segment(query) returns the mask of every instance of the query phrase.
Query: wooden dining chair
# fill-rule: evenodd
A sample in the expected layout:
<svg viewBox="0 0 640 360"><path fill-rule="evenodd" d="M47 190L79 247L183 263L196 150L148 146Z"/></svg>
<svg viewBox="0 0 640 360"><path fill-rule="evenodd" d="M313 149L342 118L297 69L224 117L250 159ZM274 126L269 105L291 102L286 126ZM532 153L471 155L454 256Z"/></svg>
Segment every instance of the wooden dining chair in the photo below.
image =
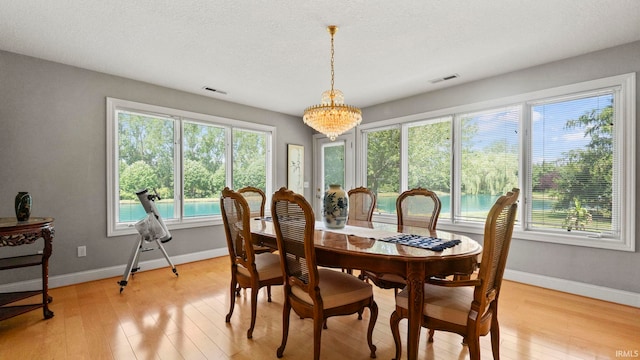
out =
<svg viewBox="0 0 640 360"><path fill-rule="evenodd" d="M376 205L376 195L370 190L364 187L358 187L348 191L349 206L347 223L354 221L364 221L371 222L374 209Z"/></svg>
<svg viewBox="0 0 640 360"><path fill-rule="evenodd" d="M402 226L413 226L425 228L435 231L441 208L441 202L437 195L432 191L422 188L416 188L406 191L400 194L396 201L396 206L398 231L402 233Z"/></svg>
<svg viewBox="0 0 640 360"><path fill-rule="evenodd" d="M351 225L362 226L366 223L371 223L373 212L376 205L376 195L370 190L361 186L348 191L348 210L347 225ZM344 271L350 274L354 273L352 268L345 268Z"/></svg>
<svg viewBox="0 0 640 360"><path fill-rule="evenodd" d="M396 205L398 232L403 232L403 226L412 226L425 228L433 232L435 231L441 208L441 202L437 195L432 191L422 188L416 188L402 192L396 200ZM376 274L366 270L360 277L365 279L369 279L380 288L389 289L393 289L396 293L406 286L406 281L403 277L393 274Z"/></svg>
<svg viewBox="0 0 640 360"><path fill-rule="evenodd" d="M314 242L314 231L315 220L312 208L303 196L283 187L273 195L271 208L282 270L285 275L283 318L283 333L282 342L277 351L277 357L282 358L287 341L291 308L301 318L313 318L314 359L319 359L320 355L321 334L327 318L334 316L355 314L369 307L370 317L367 334L367 339L371 358L375 358L376 348L372 341L372 335L378 312L378 308L373 298L373 290L371 285L361 281L352 275L330 269L317 267Z"/></svg>
<svg viewBox="0 0 640 360"><path fill-rule="evenodd" d="M258 188L250 186L246 186L237 190L245 199L249 205L250 213L250 217L255 218L260 217L264 217L265 206L266 202L266 197L264 191Z"/></svg>
<svg viewBox="0 0 640 360"><path fill-rule="evenodd" d="M491 342L494 359L499 359L499 344L498 303L501 285L515 221L519 189L515 188L498 199L490 210L485 223L482 259L477 278L464 280L450 280L432 277L424 286L424 302L422 326L429 329L429 342L432 342L435 330L439 330L457 333L463 336L463 342L467 344L471 360L480 360L479 337L491 333ZM396 297L396 308L391 317L391 326L396 348L396 360L401 358L401 344L399 332L399 321L408 317L408 290L404 289Z"/></svg>
<svg viewBox="0 0 640 360"><path fill-rule="evenodd" d="M265 193L260 189L255 187L247 186L237 190L238 194L239 193L244 197L247 202L249 206L250 218L263 218L265 210L266 198ZM254 243L254 252L257 254L265 252L272 252L275 250L267 246L264 246Z"/></svg>
<svg viewBox="0 0 640 360"><path fill-rule="evenodd" d="M239 288L251 288L251 322L246 338L251 338L255 326L257 307L257 300L259 289L266 286L267 288L268 302L271 302L271 285L283 285L284 279L279 255L268 252L258 254L254 252L250 228L250 210L247 202L241 194L225 187L220 200L220 205L231 263L230 306L229 312L226 316L226 323L230 322L234 309L236 297L240 296Z"/></svg>

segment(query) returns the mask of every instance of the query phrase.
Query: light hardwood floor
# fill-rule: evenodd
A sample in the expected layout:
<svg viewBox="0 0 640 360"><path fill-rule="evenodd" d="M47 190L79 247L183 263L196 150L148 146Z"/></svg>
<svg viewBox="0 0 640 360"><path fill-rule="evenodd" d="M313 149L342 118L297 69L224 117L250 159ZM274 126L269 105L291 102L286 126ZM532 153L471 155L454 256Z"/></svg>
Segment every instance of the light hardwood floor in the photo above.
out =
<svg viewBox="0 0 640 360"><path fill-rule="evenodd" d="M281 340L282 308L282 287L273 287L273 303L266 302L266 289L262 289L259 298L257 323L252 339L245 338L251 311L247 292L238 299L230 325L224 322L229 300L229 261L227 256L178 266L180 277L175 277L169 267L135 274L121 295L115 278L52 289L54 318L44 321L40 309L0 322L0 359L276 359L276 350ZM621 359L623 355L640 357L640 309L505 281L500 299L501 359ZM366 328L369 313L365 312L363 322L355 316L330 318L327 330L323 331L321 357L325 359L370 359L366 341ZM375 298L380 309L374 335L378 359L391 359L394 354L394 345L389 325L389 317L394 308L393 290L375 289ZM457 335L437 331L434 344L427 344L423 328L419 348L420 359L468 359L468 352ZM311 359L313 350L311 319L302 320L292 315L289 338L283 359ZM492 359L489 336L481 339L482 359ZM402 335L406 337L406 327L404 321L401 325Z"/></svg>

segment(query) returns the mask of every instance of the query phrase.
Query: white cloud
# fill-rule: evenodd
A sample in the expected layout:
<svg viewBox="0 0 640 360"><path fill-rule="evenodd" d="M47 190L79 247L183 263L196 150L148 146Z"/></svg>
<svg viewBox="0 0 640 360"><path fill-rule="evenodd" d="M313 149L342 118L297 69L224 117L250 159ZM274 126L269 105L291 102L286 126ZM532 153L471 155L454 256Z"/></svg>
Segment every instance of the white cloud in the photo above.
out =
<svg viewBox="0 0 640 360"><path fill-rule="evenodd" d="M584 133L585 132L575 132L571 133L566 133L562 135L562 140L565 141L573 141L571 142L578 141L582 141L586 139Z"/></svg>
<svg viewBox="0 0 640 360"><path fill-rule="evenodd" d="M536 111L532 111L532 122L537 122L543 119L543 115L540 112Z"/></svg>

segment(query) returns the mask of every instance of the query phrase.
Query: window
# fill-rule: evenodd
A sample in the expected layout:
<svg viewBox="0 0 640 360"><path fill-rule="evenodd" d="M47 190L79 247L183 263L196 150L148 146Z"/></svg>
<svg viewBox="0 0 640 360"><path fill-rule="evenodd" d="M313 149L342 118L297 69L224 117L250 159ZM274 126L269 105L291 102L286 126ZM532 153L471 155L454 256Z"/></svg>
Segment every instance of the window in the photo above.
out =
<svg viewBox="0 0 640 360"><path fill-rule="evenodd" d="M268 188L267 164L269 163L270 147L270 135L264 132L242 129L233 129L233 172L232 181L234 189L239 189L246 186L252 186L260 189L267 194L271 193L270 184Z"/></svg>
<svg viewBox="0 0 640 360"><path fill-rule="evenodd" d="M630 251L635 250L635 73L551 89L395 119L359 126L364 172L362 181L378 195L379 202L375 217L379 220L395 220L395 200L400 192L411 188L422 187L436 191L443 204L438 227L445 229L481 234L487 214L497 197L514 187L522 189L515 238Z"/></svg>
<svg viewBox="0 0 640 360"><path fill-rule="evenodd" d="M154 189L162 199L156 201L156 205L168 226L174 228L211 225L213 220L220 220L219 198L221 190L226 186L238 188L250 185L260 188L268 194L272 193L272 138L275 130L271 127L178 110L108 98L107 103L108 143L108 236L122 235L135 232L131 225L146 215L135 193L143 188Z"/></svg>
<svg viewBox="0 0 640 360"><path fill-rule="evenodd" d="M408 135L407 154L408 168L407 173L408 189L422 187L436 192L441 201L441 218L451 218L451 170L452 138L451 133L452 117L445 117L424 122L410 123L407 127Z"/></svg>
<svg viewBox="0 0 640 360"><path fill-rule="evenodd" d="M331 184L339 184L343 189L346 187L345 182L345 147L344 142L333 142L322 147L323 152L324 178L323 183L327 187Z"/></svg>
<svg viewBox="0 0 640 360"><path fill-rule="evenodd" d="M539 102L532 102L530 107L532 123L530 180L532 188L532 201L536 202L531 211L528 226L532 228L550 228L571 231L581 231L599 235L619 233L619 222L615 218L619 215L618 202L614 200L614 185L619 177L616 152L616 117L614 111L614 102L616 98L612 89L603 92L578 94L570 98L551 99Z"/></svg>
<svg viewBox="0 0 640 360"><path fill-rule="evenodd" d="M521 106L495 108L483 111L456 115L456 122L459 126L459 151L460 157L459 172L459 195L455 214L456 220L484 222L492 205L499 196L518 186L519 149L520 143L519 134Z"/></svg>
<svg viewBox="0 0 640 360"><path fill-rule="evenodd" d="M169 199L174 199L175 170L174 159L176 150L174 143L176 124L175 120L169 117L138 112L117 110L114 114L118 133L127 135L117 137L116 157L119 177L116 193L119 199L117 222L122 223L136 221L144 217L145 213L136 196L137 191L146 188L155 189L162 198ZM157 207L164 219L175 219L174 205L172 200L157 202Z"/></svg>
<svg viewBox="0 0 640 360"><path fill-rule="evenodd" d="M193 218L202 216L221 215L218 200L222 189L226 186L225 145L226 141L226 127L204 123L200 123L183 120L182 142L183 196L184 201L182 214L184 218ZM122 133L118 136L127 136Z"/></svg>
<svg viewBox="0 0 640 360"><path fill-rule="evenodd" d="M378 129L364 133L364 143L366 146L365 152L366 156L366 186L376 194L377 198L377 207L376 211L383 214L394 214L396 199L400 193L400 127L392 127L394 128Z"/></svg>

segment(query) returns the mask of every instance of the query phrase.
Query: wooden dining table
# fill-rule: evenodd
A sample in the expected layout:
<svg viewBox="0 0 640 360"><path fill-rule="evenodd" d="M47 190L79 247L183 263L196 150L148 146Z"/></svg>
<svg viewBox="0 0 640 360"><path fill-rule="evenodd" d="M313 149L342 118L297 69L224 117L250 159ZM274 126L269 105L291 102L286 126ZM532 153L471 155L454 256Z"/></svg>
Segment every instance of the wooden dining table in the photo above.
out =
<svg viewBox="0 0 640 360"><path fill-rule="evenodd" d="M426 278L446 274L470 274L477 268L478 255L482 252L482 246L474 240L464 235L439 230L432 232L424 228L405 226L400 228L394 224L360 221L362 222L351 222L344 229L336 230L325 228L322 223L316 222L316 230L314 236L316 258L318 265L335 268L345 268L365 270L377 273L384 273L400 275L406 279L409 293L409 308L407 348L408 359L417 359L423 304L423 285ZM386 235L392 235L397 233L412 234L435 237L445 240L460 240L459 244L441 251L435 251L378 240ZM251 219L251 230L254 242L264 246L277 247L274 223L268 218Z"/></svg>

